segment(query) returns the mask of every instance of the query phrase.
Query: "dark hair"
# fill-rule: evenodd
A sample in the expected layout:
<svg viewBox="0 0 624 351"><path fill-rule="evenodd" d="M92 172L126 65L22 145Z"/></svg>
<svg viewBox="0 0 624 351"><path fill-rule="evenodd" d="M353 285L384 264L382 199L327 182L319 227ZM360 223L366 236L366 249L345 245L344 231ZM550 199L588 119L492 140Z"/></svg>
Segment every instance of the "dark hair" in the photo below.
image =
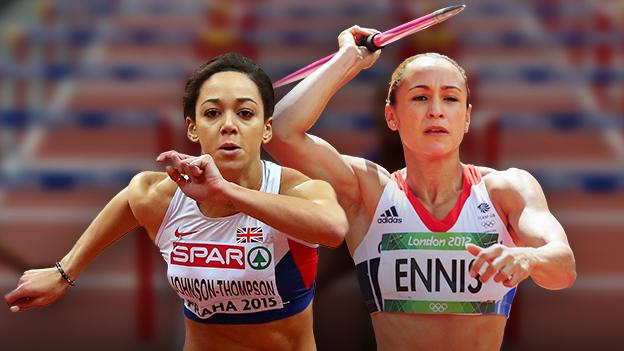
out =
<svg viewBox="0 0 624 351"><path fill-rule="evenodd" d="M265 120L272 116L274 109L274 92L270 78L255 62L248 58L237 53L229 52L215 57L203 64L191 75L186 84L183 99L183 103L184 117L189 117L195 120L195 108L199 94L200 89L204 82L217 73L229 71L239 72L247 75L249 79L255 83L259 90L264 108L264 118Z"/></svg>
<svg viewBox="0 0 624 351"><path fill-rule="evenodd" d="M468 107L470 96L470 91L468 87L468 78L465 71L456 61L445 55L433 52L429 52L425 53L419 54L410 57L401 62L397 68L393 72L389 86L386 102L387 104L392 105L396 103L396 90L399 86L405 70L408 64L421 57L431 57L445 60L453 65L459 72L464 80L467 91L466 107Z"/></svg>

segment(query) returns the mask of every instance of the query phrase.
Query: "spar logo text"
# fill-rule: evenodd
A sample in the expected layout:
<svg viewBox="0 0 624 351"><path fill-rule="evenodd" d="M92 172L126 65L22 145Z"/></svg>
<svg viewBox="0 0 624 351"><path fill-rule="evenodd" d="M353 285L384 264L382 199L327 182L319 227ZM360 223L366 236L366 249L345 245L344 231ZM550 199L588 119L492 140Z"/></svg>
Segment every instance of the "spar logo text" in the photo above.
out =
<svg viewBox="0 0 624 351"><path fill-rule="evenodd" d="M170 256L170 263L174 265L200 267L239 269L245 269L245 247L236 245L192 243L174 243L174 247Z"/></svg>

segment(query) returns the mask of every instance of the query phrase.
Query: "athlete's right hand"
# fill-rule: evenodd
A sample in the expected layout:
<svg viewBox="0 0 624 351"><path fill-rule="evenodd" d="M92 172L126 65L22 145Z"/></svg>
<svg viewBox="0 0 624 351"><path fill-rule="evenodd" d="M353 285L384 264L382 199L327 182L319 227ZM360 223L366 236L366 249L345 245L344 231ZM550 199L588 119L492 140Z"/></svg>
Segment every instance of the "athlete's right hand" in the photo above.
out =
<svg viewBox="0 0 624 351"><path fill-rule="evenodd" d="M67 290L69 286L62 277L56 268L52 268L38 269L26 271L19 280L17 288L10 292L4 296L6 302L12 312L21 312L34 307L43 307L52 303L62 296Z"/></svg>
<svg viewBox="0 0 624 351"><path fill-rule="evenodd" d="M217 205L221 205L228 201L224 195L226 187L232 185L224 179L211 156L207 154L199 156L194 156L186 155L172 150L159 154L157 161L162 162L169 161L173 163L173 166L167 166L166 171L169 176L180 188L186 195L201 203L209 203Z"/></svg>
<svg viewBox="0 0 624 351"><path fill-rule="evenodd" d="M370 52L366 47L357 45L361 40L365 40L368 36L380 32L373 29L360 27L356 25L341 32L338 38L338 40L340 51L347 51L354 50L357 54L358 57L356 69L360 70L368 68L372 66L380 56L382 50L378 50L374 52Z"/></svg>

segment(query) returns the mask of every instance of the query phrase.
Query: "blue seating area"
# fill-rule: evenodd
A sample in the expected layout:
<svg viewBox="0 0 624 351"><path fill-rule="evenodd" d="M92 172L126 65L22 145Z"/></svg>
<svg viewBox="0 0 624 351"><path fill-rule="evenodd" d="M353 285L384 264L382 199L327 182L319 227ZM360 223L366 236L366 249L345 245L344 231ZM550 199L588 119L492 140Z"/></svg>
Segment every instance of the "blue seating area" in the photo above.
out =
<svg viewBox="0 0 624 351"><path fill-rule="evenodd" d="M606 193L624 191L624 170L596 171L580 171L572 172L568 171L560 172L551 172L540 170L529 170L543 186L552 192L559 191L569 191L578 190L591 193Z"/></svg>
<svg viewBox="0 0 624 351"><path fill-rule="evenodd" d="M9 188L13 191L26 188L35 188L47 191L61 191L78 188L88 191L90 189L101 187L109 188L112 187L124 187L141 169L134 169L120 168L107 170L79 169L55 170L38 169L22 170L18 173L7 171L0 172L0 185Z"/></svg>
<svg viewBox="0 0 624 351"><path fill-rule="evenodd" d="M23 34L35 44L50 44L83 47L97 43L104 43L112 45L117 44L148 45L162 45L175 43L180 44L194 44L199 40L198 33L191 31L178 31L174 32L161 30L157 28L137 28L124 30L112 29L100 29L84 25L68 28L49 28L42 26L35 26L27 29Z"/></svg>
<svg viewBox="0 0 624 351"><path fill-rule="evenodd" d="M599 67L583 68L572 72L553 65L549 66L545 65L536 65L534 66L525 66L517 67L516 70L510 71L503 66L497 67L487 67L479 68L475 73L481 81L494 82L492 83L507 82L513 83L520 82L525 82L528 84L540 84L557 83L580 84L586 83L606 85L611 84L619 84L624 83L624 70Z"/></svg>
<svg viewBox="0 0 624 351"><path fill-rule="evenodd" d="M531 130L543 129L561 131L580 130L589 130L624 129L624 115L614 115L616 116L584 114L575 112L560 112L556 113L543 115L533 114L528 115L516 114L510 114L504 115L499 118L500 125L505 129L516 130L518 129Z"/></svg>
<svg viewBox="0 0 624 351"><path fill-rule="evenodd" d="M81 111L59 111L53 112L41 110L23 110L16 109L12 110L0 110L0 127L5 128L31 128L35 125L43 125L56 128L64 126L75 126L83 128L97 128L115 126L129 128L143 128L156 125L162 121L156 113L150 112L120 111L85 110Z"/></svg>
<svg viewBox="0 0 624 351"><path fill-rule="evenodd" d="M518 31L488 32L475 33L461 33L459 37L462 44L480 47L494 46L498 47L521 48L545 47L554 45L567 48L574 48L591 46L596 45L617 45L624 40L624 34L611 32L601 33L589 33L581 31L577 29L571 29L554 33L529 33Z"/></svg>
<svg viewBox="0 0 624 351"><path fill-rule="evenodd" d="M38 79L42 79L49 82L57 82L62 80L75 79L102 79L107 78L119 80L149 80L178 79L185 76L187 73L183 67L155 65L118 64L107 66L96 65L86 66L77 66L66 63L52 63L44 66L26 66L18 64L12 65L4 65L0 66L0 77L7 80L26 79L33 80Z"/></svg>

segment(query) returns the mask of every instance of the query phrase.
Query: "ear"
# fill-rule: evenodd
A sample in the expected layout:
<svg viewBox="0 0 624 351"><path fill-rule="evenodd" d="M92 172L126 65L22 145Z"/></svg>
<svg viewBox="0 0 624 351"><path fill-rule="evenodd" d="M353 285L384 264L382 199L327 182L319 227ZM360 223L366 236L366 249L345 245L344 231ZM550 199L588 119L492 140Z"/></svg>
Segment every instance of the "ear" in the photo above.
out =
<svg viewBox="0 0 624 351"><path fill-rule="evenodd" d="M396 131L398 130L399 122L395 112L393 106L389 104L385 104L385 118L388 126L392 131Z"/></svg>
<svg viewBox="0 0 624 351"><path fill-rule="evenodd" d="M191 141L195 143L199 143L199 138L197 134L195 121L191 118L187 116L186 115L185 120L187 127L187 138Z"/></svg>
<svg viewBox="0 0 624 351"><path fill-rule="evenodd" d="M262 144L266 144L271 140L272 136L272 124L273 118L271 117L264 122L264 125L262 139Z"/></svg>
<svg viewBox="0 0 624 351"><path fill-rule="evenodd" d="M471 123L471 118L472 104L469 104L467 110L466 114L465 127L464 133L466 133L469 131L470 121Z"/></svg>

